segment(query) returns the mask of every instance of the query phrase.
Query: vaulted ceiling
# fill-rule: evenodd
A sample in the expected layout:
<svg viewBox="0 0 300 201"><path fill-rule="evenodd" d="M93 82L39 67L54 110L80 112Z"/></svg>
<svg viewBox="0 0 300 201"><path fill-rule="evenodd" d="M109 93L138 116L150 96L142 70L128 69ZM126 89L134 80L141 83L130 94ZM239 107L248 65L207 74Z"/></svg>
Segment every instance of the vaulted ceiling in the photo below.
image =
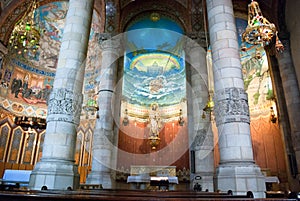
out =
<svg viewBox="0 0 300 201"><path fill-rule="evenodd" d="M197 27L197 18L202 17L197 15L197 13L201 12L201 8L196 6L205 5L205 0L172 0L174 1L166 0L106 0L108 2L113 2L116 9L116 20L120 22L119 27L116 27L116 31L121 31L128 26L129 21L140 16L144 13L156 11L159 11L170 17L176 18L175 20L183 25L187 32L191 32L196 25ZM8 42L8 39L15 23L22 15L31 0L5 0L1 1L0 34L0 42L6 46ZM279 14L277 10L284 5L279 5L286 0L257 0L259 3L264 16L277 25L277 21ZM247 6L250 2L250 0L240 1L242 0L233 0L234 9L237 16L246 17L247 15ZM98 13L101 19L105 19L105 0L99 0L95 0L95 9ZM41 6L51 2L60 1L64 0L39 0L39 5ZM104 30L104 23L101 30Z"/></svg>

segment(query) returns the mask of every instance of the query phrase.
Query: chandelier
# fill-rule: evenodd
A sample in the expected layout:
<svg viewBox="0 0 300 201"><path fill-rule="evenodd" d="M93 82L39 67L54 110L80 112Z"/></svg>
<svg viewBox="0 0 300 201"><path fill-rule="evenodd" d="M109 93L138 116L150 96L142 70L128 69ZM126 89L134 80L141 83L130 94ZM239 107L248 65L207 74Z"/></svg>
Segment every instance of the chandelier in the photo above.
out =
<svg viewBox="0 0 300 201"><path fill-rule="evenodd" d="M39 4L35 1L37 0L32 0L29 5L27 9L22 17L15 25L9 40L9 45L12 51L14 51L20 54L24 53L29 55L35 55L36 52L39 47L40 34L40 30L38 24L35 23L34 19L35 15L35 11Z"/></svg>
<svg viewBox="0 0 300 201"><path fill-rule="evenodd" d="M277 35L277 31L275 26L272 22L271 24L265 17L264 18L258 4L256 1L252 0L252 1L248 6L248 25L246 29L242 35L242 51L246 51L247 49L244 43L246 42L253 45L257 45L263 47L264 47L270 44L273 39L274 36L276 36L276 41L275 46L277 50L281 52L284 48L282 44Z"/></svg>
<svg viewBox="0 0 300 201"><path fill-rule="evenodd" d="M88 116L90 115L94 116L95 114L99 109L97 102L92 96L92 95L89 94L88 101L87 99L86 105L83 106L83 108L86 114L86 118L90 117Z"/></svg>

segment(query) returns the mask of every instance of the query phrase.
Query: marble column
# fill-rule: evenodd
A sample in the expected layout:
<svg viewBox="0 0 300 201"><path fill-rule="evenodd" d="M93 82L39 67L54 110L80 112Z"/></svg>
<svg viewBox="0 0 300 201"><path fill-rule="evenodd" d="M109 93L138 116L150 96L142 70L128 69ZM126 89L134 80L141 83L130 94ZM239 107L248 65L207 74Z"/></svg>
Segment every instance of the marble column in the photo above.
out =
<svg viewBox="0 0 300 201"><path fill-rule="evenodd" d="M215 93L214 98L216 123L218 130L218 141L220 156L220 163L216 170L217 184L217 189L224 191L232 190L234 194L246 194L247 191L252 191L255 197L265 197L265 180L260 169L255 163L253 157L252 143L250 133L250 121L247 95L244 90L244 84L242 74L242 65L241 65L234 14L231 0L207 0L207 4L208 20L213 64Z"/></svg>
<svg viewBox="0 0 300 201"><path fill-rule="evenodd" d="M79 186L79 176L77 166L75 165L76 129L79 124L82 101L82 91L84 76L85 61L86 57L92 18L94 0L70 0L66 20L61 46L55 80L54 81L53 88L48 101L47 125L41 161L36 164L30 178L29 188L39 190L43 186L47 186L48 189L58 189L63 190L68 188L77 189Z"/></svg>
<svg viewBox="0 0 300 201"><path fill-rule="evenodd" d="M285 100L287 108L287 112L290 125L293 148L295 153L297 164L297 168L298 172L297 179L300 181L300 136L300 115L299 111L300 105L300 96L298 83L294 66L291 55L290 42L288 35L289 34L285 34L284 38L281 38L281 42L283 43L284 47L284 51L276 53L276 56L278 60L279 70L283 88Z"/></svg>
<svg viewBox="0 0 300 201"><path fill-rule="evenodd" d="M103 188L109 189L115 186L112 176L114 168L112 164L116 164L112 161L113 155L113 149L116 147L114 141L114 134L113 130L114 126L114 118L113 114L114 110L114 92L116 84L117 74L117 63L119 57L120 45L120 39L116 37L110 38L110 34L102 34L99 39L102 51L102 62L100 74L99 93L98 99L99 111L99 117L96 121L96 125L94 131L92 153L92 169L89 175L88 175L86 183L91 184L102 184Z"/></svg>
<svg viewBox="0 0 300 201"><path fill-rule="evenodd" d="M215 191L214 190L213 180L214 176L214 160L213 145L214 147L213 135L211 127L210 115L208 113L205 119L202 118L202 112L208 100L209 91L208 80L208 75L206 59L206 52L204 48L200 46L195 42L189 40L188 47L186 53L188 58L187 62L190 64L191 90L186 91L193 91L189 96L189 102L193 105L189 105L189 137L191 145L191 150L194 155L194 164L195 172L191 174L191 181L192 189L196 182L201 185L203 190L207 189L211 192Z"/></svg>

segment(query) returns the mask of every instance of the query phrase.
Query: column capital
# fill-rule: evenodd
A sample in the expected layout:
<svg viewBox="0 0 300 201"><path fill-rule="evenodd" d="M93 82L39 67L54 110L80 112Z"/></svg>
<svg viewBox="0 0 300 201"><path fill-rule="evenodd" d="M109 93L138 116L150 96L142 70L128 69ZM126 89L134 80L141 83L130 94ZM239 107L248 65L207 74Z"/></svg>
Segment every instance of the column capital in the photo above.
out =
<svg viewBox="0 0 300 201"><path fill-rule="evenodd" d="M97 35L100 46L103 51L111 51L118 54L122 51L123 47L122 38L119 36L113 36L112 34L108 33L98 33Z"/></svg>

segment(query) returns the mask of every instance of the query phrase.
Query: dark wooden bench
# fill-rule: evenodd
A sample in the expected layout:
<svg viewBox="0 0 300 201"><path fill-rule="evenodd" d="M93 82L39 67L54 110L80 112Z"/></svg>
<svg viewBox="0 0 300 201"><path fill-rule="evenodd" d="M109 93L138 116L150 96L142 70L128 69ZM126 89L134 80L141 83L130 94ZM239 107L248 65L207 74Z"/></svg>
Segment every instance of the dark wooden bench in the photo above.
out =
<svg viewBox="0 0 300 201"><path fill-rule="evenodd" d="M96 190L103 189L102 184L80 184L80 189L83 190Z"/></svg>

